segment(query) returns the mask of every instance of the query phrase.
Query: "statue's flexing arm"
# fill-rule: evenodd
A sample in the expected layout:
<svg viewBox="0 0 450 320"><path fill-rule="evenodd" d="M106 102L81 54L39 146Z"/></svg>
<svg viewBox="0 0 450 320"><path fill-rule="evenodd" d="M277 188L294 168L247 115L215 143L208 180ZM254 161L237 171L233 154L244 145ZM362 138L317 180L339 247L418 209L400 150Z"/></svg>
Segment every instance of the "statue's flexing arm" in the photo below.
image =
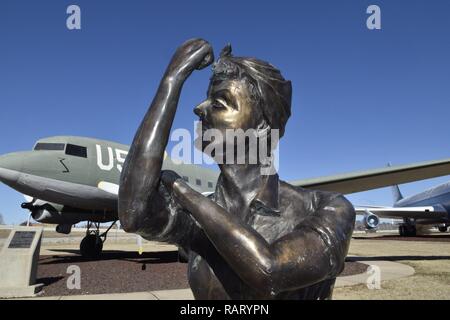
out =
<svg viewBox="0 0 450 320"><path fill-rule="evenodd" d="M336 276L340 271L347 248L347 238L351 237L354 214L352 205L342 196L338 196L330 200L325 208L320 209L315 215L307 218L294 231L270 244L257 232L236 215L232 215L215 203L192 189L181 179L177 179L170 181L166 178L163 182L173 189L176 198L182 206L186 208L199 223L208 237L224 259L239 276L245 282L268 299L281 292L298 289L326 279L333 272Z"/></svg>
<svg viewBox="0 0 450 320"><path fill-rule="evenodd" d="M214 59L211 45L204 40L194 39L186 42L177 49L160 83L159 87L148 111L135 136L122 172L119 194L119 212L122 225L127 232L143 233L141 231L162 229L167 222L167 213L163 212L162 198L158 200L157 191L160 179L162 163L172 124L176 111L181 90L185 81L195 69L201 69L212 63Z"/></svg>

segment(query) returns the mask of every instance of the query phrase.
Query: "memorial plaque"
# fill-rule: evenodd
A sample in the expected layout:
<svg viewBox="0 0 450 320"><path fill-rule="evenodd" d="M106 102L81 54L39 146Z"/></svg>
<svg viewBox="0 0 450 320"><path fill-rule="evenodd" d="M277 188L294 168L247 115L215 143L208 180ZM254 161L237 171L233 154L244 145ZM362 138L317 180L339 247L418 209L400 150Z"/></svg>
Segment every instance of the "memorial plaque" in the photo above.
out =
<svg viewBox="0 0 450 320"><path fill-rule="evenodd" d="M0 298L14 298L35 296L42 286L42 284L36 282L39 256L43 227L31 227L17 226L7 230L9 235L3 247L0 251L0 275L7 275L5 276L0 276ZM6 233L3 229L0 233Z"/></svg>
<svg viewBox="0 0 450 320"><path fill-rule="evenodd" d="M30 248L34 238L35 232L33 231L16 231L8 247L9 248L18 249L16 248L26 249Z"/></svg>

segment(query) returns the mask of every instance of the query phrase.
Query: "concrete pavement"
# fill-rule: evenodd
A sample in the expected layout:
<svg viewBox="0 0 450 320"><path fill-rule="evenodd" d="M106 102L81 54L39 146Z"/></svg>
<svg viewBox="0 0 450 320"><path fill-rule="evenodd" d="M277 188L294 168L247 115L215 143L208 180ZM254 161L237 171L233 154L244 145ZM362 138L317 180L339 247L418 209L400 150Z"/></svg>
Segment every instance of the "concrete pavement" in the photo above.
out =
<svg viewBox="0 0 450 320"><path fill-rule="evenodd" d="M367 272L350 276L338 277L334 288L350 286L361 284L373 283L375 281L383 281L396 279L410 276L415 273L414 268L407 265L396 262L386 261L358 261L358 257L353 257L354 261L366 264L370 266L374 266L376 268L369 268Z"/></svg>

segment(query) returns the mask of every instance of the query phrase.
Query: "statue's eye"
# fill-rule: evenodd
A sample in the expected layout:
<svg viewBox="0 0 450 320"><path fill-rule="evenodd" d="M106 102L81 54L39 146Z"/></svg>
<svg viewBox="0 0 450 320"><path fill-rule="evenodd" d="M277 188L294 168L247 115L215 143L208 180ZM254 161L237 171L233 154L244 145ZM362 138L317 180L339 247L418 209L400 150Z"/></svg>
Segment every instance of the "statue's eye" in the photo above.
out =
<svg viewBox="0 0 450 320"><path fill-rule="evenodd" d="M217 100L216 98L213 104L213 107L218 108L224 108L228 107L228 105L225 100L218 98Z"/></svg>

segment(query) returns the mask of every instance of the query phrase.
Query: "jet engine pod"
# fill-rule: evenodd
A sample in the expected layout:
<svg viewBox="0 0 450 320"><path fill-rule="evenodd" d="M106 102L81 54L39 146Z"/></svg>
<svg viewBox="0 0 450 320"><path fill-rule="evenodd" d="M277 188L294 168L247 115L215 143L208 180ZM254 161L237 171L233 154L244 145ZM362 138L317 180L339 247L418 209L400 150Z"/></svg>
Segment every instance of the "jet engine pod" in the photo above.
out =
<svg viewBox="0 0 450 320"><path fill-rule="evenodd" d="M364 223L366 228L370 230L375 229L378 227L380 220L378 216L367 210L364 216Z"/></svg>

